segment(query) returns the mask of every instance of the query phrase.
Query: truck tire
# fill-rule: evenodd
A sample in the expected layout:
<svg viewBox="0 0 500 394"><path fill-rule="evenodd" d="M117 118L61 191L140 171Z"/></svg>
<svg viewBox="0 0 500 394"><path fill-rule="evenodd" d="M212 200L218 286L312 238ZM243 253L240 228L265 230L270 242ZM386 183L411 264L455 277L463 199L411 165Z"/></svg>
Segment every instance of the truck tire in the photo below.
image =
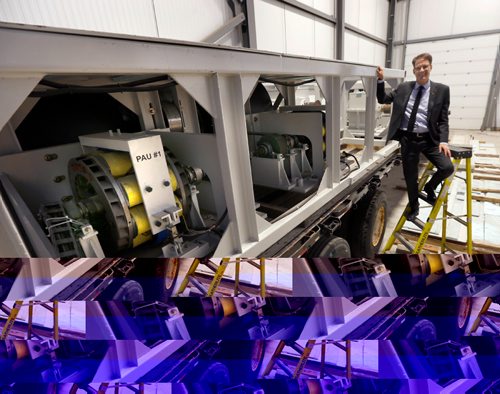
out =
<svg viewBox="0 0 500 394"><path fill-rule="evenodd" d="M327 257L331 258L346 257L351 257L351 252L349 244L345 239L334 235L332 236L323 236L309 249L308 253L308 257Z"/></svg>
<svg viewBox="0 0 500 394"><path fill-rule="evenodd" d="M143 287L145 300L156 300L165 302L171 296L176 284L180 265L179 259L175 258L165 258L163 259L141 259L137 262L140 264L141 279L139 280Z"/></svg>
<svg viewBox="0 0 500 394"><path fill-rule="evenodd" d="M379 250L383 240L386 226L387 210L387 200L385 192L379 190L368 196L363 200L353 216L352 222L352 226L350 230L351 249L353 257L363 257L372 258Z"/></svg>
<svg viewBox="0 0 500 394"><path fill-rule="evenodd" d="M429 301L428 307L425 313L426 317L435 324L437 331L437 339L443 339L458 340L464 335L471 315L472 307L473 297L430 297L428 303Z"/></svg>
<svg viewBox="0 0 500 394"><path fill-rule="evenodd" d="M141 285L137 282L133 280L127 280L119 285L120 286L115 287L114 291L110 299L115 301L130 302L135 302L144 301L144 291Z"/></svg>
<svg viewBox="0 0 500 394"><path fill-rule="evenodd" d="M258 378L262 365L266 351L266 340L235 340L230 341L222 341L220 351L216 359L226 365L230 368L231 377L231 381L235 383L240 383L243 381L253 380Z"/></svg>

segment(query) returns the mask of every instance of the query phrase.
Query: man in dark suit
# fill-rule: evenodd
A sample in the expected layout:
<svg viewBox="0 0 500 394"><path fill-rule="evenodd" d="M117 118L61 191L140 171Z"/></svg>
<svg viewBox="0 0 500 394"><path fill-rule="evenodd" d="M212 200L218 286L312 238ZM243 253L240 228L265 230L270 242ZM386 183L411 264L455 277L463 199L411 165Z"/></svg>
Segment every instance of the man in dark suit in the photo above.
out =
<svg viewBox="0 0 500 394"><path fill-rule="evenodd" d="M382 67L377 68L378 83L377 88L377 99L380 104L386 104L393 103L392 113L388 133L388 139L400 140L404 176L406 181L410 207L407 219L411 221L415 220L419 213L418 190L418 169L420 153L424 154L429 161L433 163L437 170L424 188L429 203L433 204L436 200L435 189L441 182L452 174L454 169L450 158L451 154L448 144L449 127L448 116L450 97L449 86L430 81L430 73L432 69L432 56L426 52L415 57L412 62L416 81L402 83L394 90L386 95L384 84L384 71Z"/></svg>

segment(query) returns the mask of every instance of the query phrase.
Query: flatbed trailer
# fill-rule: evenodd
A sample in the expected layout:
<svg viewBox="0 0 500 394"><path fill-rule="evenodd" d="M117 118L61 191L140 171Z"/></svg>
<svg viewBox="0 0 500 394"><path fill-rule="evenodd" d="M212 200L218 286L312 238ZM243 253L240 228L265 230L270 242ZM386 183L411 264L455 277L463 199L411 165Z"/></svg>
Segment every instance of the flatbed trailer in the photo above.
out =
<svg viewBox="0 0 500 394"><path fill-rule="evenodd" d="M341 255L350 248L354 254L371 254L377 251L385 226L385 200L376 189L397 160L398 144L377 137L376 77L375 66L187 42L0 23L0 195L0 217L2 221L0 255L28 257L119 256L260 256ZM350 89L361 79L366 102L363 136L350 134L346 112ZM311 85L318 92L318 108L296 104L295 87ZM387 69L386 78L393 86L404 78L404 71ZM349 234L363 234L363 242L348 246ZM371 225L363 230L357 217L364 217ZM270 87L279 91L279 96L271 101Z"/></svg>

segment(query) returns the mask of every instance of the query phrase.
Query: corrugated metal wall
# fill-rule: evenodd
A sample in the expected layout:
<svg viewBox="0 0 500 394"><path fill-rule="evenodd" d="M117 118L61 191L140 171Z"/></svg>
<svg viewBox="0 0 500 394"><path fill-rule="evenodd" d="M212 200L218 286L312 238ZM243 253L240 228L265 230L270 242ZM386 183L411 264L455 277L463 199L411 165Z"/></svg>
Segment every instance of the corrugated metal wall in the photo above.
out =
<svg viewBox="0 0 500 394"><path fill-rule="evenodd" d="M493 29L498 29L500 25L500 1L496 0L476 0L472 1L468 0L414 0L411 1L410 18L408 29L408 38L413 39L455 34L483 31Z"/></svg>
<svg viewBox="0 0 500 394"><path fill-rule="evenodd" d="M404 63L409 79L414 79L411 61L414 56L423 52L430 52L434 58L431 79L449 85L451 94L450 117L450 127L458 129L480 129L485 114L487 99L489 94L494 63L500 38L500 34L493 34L462 38L458 38L440 41L430 41L408 45ZM408 40L429 38L449 35L478 32L496 29L500 29L500 1L484 0L467 1L463 0L421 0L411 2L408 30Z"/></svg>
<svg viewBox="0 0 500 394"><path fill-rule="evenodd" d="M108 0L104 1L98 0L53 0L49 1L37 0L0 0L0 21L47 26L126 34L157 37L157 31L152 0Z"/></svg>
<svg viewBox="0 0 500 394"><path fill-rule="evenodd" d="M254 0L256 32L256 45L258 49L290 54L331 59L334 59L334 24L276 0ZM333 0L302 0L301 2L329 15L334 13Z"/></svg>
<svg viewBox="0 0 500 394"><path fill-rule="evenodd" d="M153 0L21 0L0 0L0 21L64 28L152 37L178 39L192 41L203 41L209 34L218 29L233 16L225 0L191 0L175 1ZM221 44L240 45L241 38L234 32Z"/></svg>
<svg viewBox="0 0 500 394"><path fill-rule="evenodd" d="M433 70L431 76L431 80L449 85L451 95L450 114L450 127L460 129L479 129L484 117L498 43L500 35L473 37L408 45L405 62L405 68L410 80L414 80L411 61L415 55L426 51L433 55Z"/></svg>
<svg viewBox="0 0 500 394"><path fill-rule="evenodd" d="M366 32L385 40L387 37L387 26L389 2L386 0L345 0L345 22ZM372 40L367 39L346 30L345 39L345 60L373 64L385 64L385 59L386 47Z"/></svg>

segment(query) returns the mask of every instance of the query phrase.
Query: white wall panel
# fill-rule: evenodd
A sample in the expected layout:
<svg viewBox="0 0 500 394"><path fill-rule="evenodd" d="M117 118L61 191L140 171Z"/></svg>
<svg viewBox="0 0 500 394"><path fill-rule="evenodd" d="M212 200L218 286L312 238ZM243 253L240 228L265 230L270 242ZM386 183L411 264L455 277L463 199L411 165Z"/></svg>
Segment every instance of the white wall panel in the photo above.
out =
<svg viewBox="0 0 500 394"><path fill-rule="evenodd" d="M257 49L266 50L283 53L285 52L285 15L283 3L273 0L255 0L254 4L255 12L255 17L256 41Z"/></svg>
<svg viewBox="0 0 500 394"><path fill-rule="evenodd" d="M225 0L203 0L203 2L196 0L170 1L158 0L154 0L154 4L158 26L159 36L162 38L168 38L192 41L202 41L208 36L222 26L233 17L233 16ZM227 44L237 45L233 36L233 41Z"/></svg>
<svg viewBox="0 0 500 394"><path fill-rule="evenodd" d="M157 33L152 0L108 0L104 1L98 0L53 0L49 1L37 0L0 0L0 21L27 24L115 33L157 37Z"/></svg>
<svg viewBox="0 0 500 394"><path fill-rule="evenodd" d="M449 85L451 97L450 110L450 128L461 128L480 129L485 112L487 100L490 89L493 68L500 35L480 36L415 44L408 45L406 54L405 65L408 80L414 80L411 61L413 57L422 52L430 52L433 56L433 68L431 76L431 80Z"/></svg>
<svg viewBox="0 0 500 394"><path fill-rule="evenodd" d="M490 84L477 84L473 85L469 85L467 86L463 85L459 85L453 86L453 90L452 93L454 97L464 97L462 96L471 97L487 97L489 93L490 88Z"/></svg>
<svg viewBox="0 0 500 394"><path fill-rule="evenodd" d="M345 11L346 23L350 24L378 37L386 40L387 34L387 27L389 3L387 0L349 0L345 2Z"/></svg>
<svg viewBox="0 0 500 394"><path fill-rule="evenodd" d="M385 65L385 55L386 47L373 41L348 32L346 30L345 39L345 50L344 57L346 61L365 63L375 65Z"/></svg>
<svg viewBox="0 0 500 394"><path fill-rule="evenodd" d="M442 0L438 1L434 0L419 0L410 2L410 12L408 28L408 38L409 40L413 39L445 35L449 34L452 30L453 13L455 5L455 0Z"/></svg>
<svg viewBox="0 0 500 394"><path fill-rule="evenodd" d="M85 30L154 37L177 39L191 41L202 41L213 32L217 30L233 17L232 13L225 0L191 0L175 1L153 0L37 0L0 0L0 21ZM232 45L240 45L241 41L240 35L234 30L220 43Z"/></svg>
<svg viewBox="0 0 500 394"><path fill-rule="evenodd" d="M463 33L474 31L481 31L495 29L500 29L500 1L496 0L476 0L472 1L468 0L456 0L456 3L452 34Z"/></svg>
<svg viewBox="0 0 500 394"><path fill-rule="evenodd" d="M328 15L334 15L335 11L335 0L314 0L314 8Z"/></svg>
<svg viewBox="0 0 500 394"><path fill-rule="evenodd" d="M314 38L315 45L314 56L317 57L330 59L334 59L334 27L333 23L329 23L318 18L316 18L314 25L315 40Z"/></svg>
<svg viewBox="0 0 500 394"><path fill-rule="evenodd" d="M453 102L455 106L460 107L464 107L469 106L472 108L484 108L486 101L483 96L472 96L467 94L465 95L457 95L457 93L455 90L454 95Z"/></svg>
<svg viewBox="0 0 500 394"><path fill-rule="evenodd" d="M420 0L411 2L408 36L409 40L414 39L472 32L496 29L500 29L500 1L496 0L476 0L472 1L468 0Z"/></svg>
<svg viewBox="0 0 500 394"><path fill-rule="evenodd" d="M299 2L303 4L325 13L329 15L333 15L334 11L334 1L336 0L296 0Z"/></svg>
<svg viewBox="0 0 500 394"><path fill-rule="evenodd" d="M347 31L345 32L344 53L344 59L347 61L358 61L359 57L359 40L360 42L359 36L352 34Z"/></svg>
<svg viewBox="0 0 500 394"><path fill-rule="evenodd" d="M475 118L464 119L460 118L450 118L449 125L449 126L451 130L456 129L461 129L474 130L478 128L476 126L478 122L481 123L483 119ZM453 131L451 131L451 136L453 136Z"/></svg>
<svg viewBox="0 0 500 394"><path fill-rule="evenodd" d="M349 1L345 1L345 22L351 24L355 26L358 26L359 22L360 6L360 0L353 0Z"/></svg>
<svg viewBox="0 0 500 394"><path fill-rule="evenodd" d="M285 35L286 53L291 54L310 56L314 56L314 49L315 47L314 42L315 38L314 27L314 18L304 12L297 10L296 8L285 5Z"/></svg>
<svg viewBox="0 0 500 394"><path fill-rule="evenodd" d="M256 41L257 49L289 54L304 56L334 59L334 25L322 19L308 13L275 0L254 0L256 32Z"/></svg>

